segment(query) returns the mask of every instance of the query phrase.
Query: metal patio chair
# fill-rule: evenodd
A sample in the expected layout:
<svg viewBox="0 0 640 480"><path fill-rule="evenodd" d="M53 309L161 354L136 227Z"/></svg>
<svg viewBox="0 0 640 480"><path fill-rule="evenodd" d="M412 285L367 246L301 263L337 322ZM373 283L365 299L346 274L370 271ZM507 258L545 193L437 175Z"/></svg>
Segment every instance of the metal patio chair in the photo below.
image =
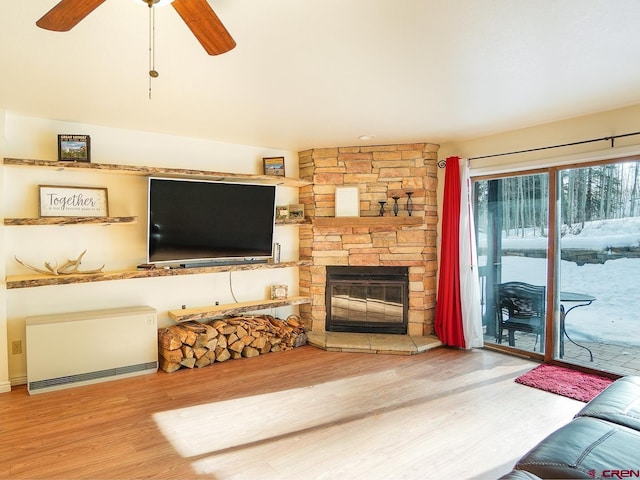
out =
<svg viewBox="0 0 640 480"><path fill-rule="evenodd" d="M496 341L501 343L507 329L509 346L515 346L515 331L531 333L536 334L536 346L540 339L540 351L544 352L545 322L545 296L546 290L545 286L533 285L522 282L508 282L496 285Z"/></svg>

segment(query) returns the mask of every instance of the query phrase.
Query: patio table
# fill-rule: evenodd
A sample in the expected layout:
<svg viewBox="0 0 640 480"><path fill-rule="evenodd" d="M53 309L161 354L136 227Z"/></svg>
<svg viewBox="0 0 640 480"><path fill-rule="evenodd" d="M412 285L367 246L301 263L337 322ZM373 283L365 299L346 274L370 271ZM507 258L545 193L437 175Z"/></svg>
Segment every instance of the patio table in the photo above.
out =
<svg viewBox="0 0 640 480"><path fill-rule="evenodd" d="M576 343L567 333L565 325L567 315L576 308L590 305L597 299L590 295L580 293L560 291L560 298L561 303L560 308L560 324L561 328L560 351L560 358L563 358L564 354L564 335L573 344L588 351L590 356L590 361L593 361L593 353L588 347ZM574 304L570 308L565 309L564 303Z"/></svg>

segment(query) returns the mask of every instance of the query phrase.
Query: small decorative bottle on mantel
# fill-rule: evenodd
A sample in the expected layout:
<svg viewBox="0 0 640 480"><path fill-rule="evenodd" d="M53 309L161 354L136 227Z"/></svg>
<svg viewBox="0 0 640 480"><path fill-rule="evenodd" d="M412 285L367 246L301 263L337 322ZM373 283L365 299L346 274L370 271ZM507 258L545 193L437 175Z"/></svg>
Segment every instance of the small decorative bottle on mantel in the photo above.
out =
<svg viewBox="0 0 640 480"><path fill-rule="evenodd" d="M379 205L380 203L379 216L384 216L384 207L387 202L385 201L378 201Z"/></svg>
<svg viewBox="0 0 640 480"><path fill-rule="evenodd" d="M394 204L393 208L394 216L398 216L399 208L398 204L399 196L395 195L396 196L392 196L393 201L394 199Z"/></svg>

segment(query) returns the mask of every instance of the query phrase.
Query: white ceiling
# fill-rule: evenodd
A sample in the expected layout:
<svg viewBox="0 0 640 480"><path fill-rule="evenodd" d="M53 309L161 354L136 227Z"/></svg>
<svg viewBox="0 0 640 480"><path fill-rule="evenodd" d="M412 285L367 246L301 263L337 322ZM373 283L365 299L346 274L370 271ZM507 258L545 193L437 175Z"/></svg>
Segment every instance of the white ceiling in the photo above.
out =
<svg viewBox="0 0 640 480"><path fill-rule="evenodd" d="M439 143L476 137L640 103L640 0L208 0L238 44L234 51L218 56L208 56L170 5L156 9L155 66L161 75L152 82L152 96L149 100L149 35L148 8L131 0L108 0L68 33L40 30L34 23L59 0L0 0L0 108L24 115L300 151L307 148L364 144L359 135L374 134L373 144L425 141Z"/></svg>

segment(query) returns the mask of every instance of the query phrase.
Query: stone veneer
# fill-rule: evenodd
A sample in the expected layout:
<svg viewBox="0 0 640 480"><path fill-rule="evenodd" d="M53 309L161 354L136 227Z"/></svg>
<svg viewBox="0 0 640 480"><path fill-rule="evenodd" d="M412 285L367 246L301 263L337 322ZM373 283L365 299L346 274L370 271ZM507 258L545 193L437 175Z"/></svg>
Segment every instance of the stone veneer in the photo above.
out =
<svg viewBox="0 0 640 480"><path fill-rule="evenodd" d="M425 143L395 145L322 148L299 152L300 177L313 183L300 189L300 202L304 204L306 217L313 223L300 227L300 260L311 260L311 266L300 266L300 294L310 296L312 303L300 306L300 314L307 328L313 331L325 331L326 310L325 303L326 265L374 266L409 266L409 318L408 335L420 336L433 334L433 322L435 310L437 261L436 255L437 215L437 157L438 145ZM360 194L360 215L368 219L339 218L321 223L317 219L335 217L335 186L358 186ZM413 209L414 224L407 224L406 191L412 191ZM400 196L398 217L392 218L393 195ZM380 200L387 200L384 220L379 217Z"/></svg>

